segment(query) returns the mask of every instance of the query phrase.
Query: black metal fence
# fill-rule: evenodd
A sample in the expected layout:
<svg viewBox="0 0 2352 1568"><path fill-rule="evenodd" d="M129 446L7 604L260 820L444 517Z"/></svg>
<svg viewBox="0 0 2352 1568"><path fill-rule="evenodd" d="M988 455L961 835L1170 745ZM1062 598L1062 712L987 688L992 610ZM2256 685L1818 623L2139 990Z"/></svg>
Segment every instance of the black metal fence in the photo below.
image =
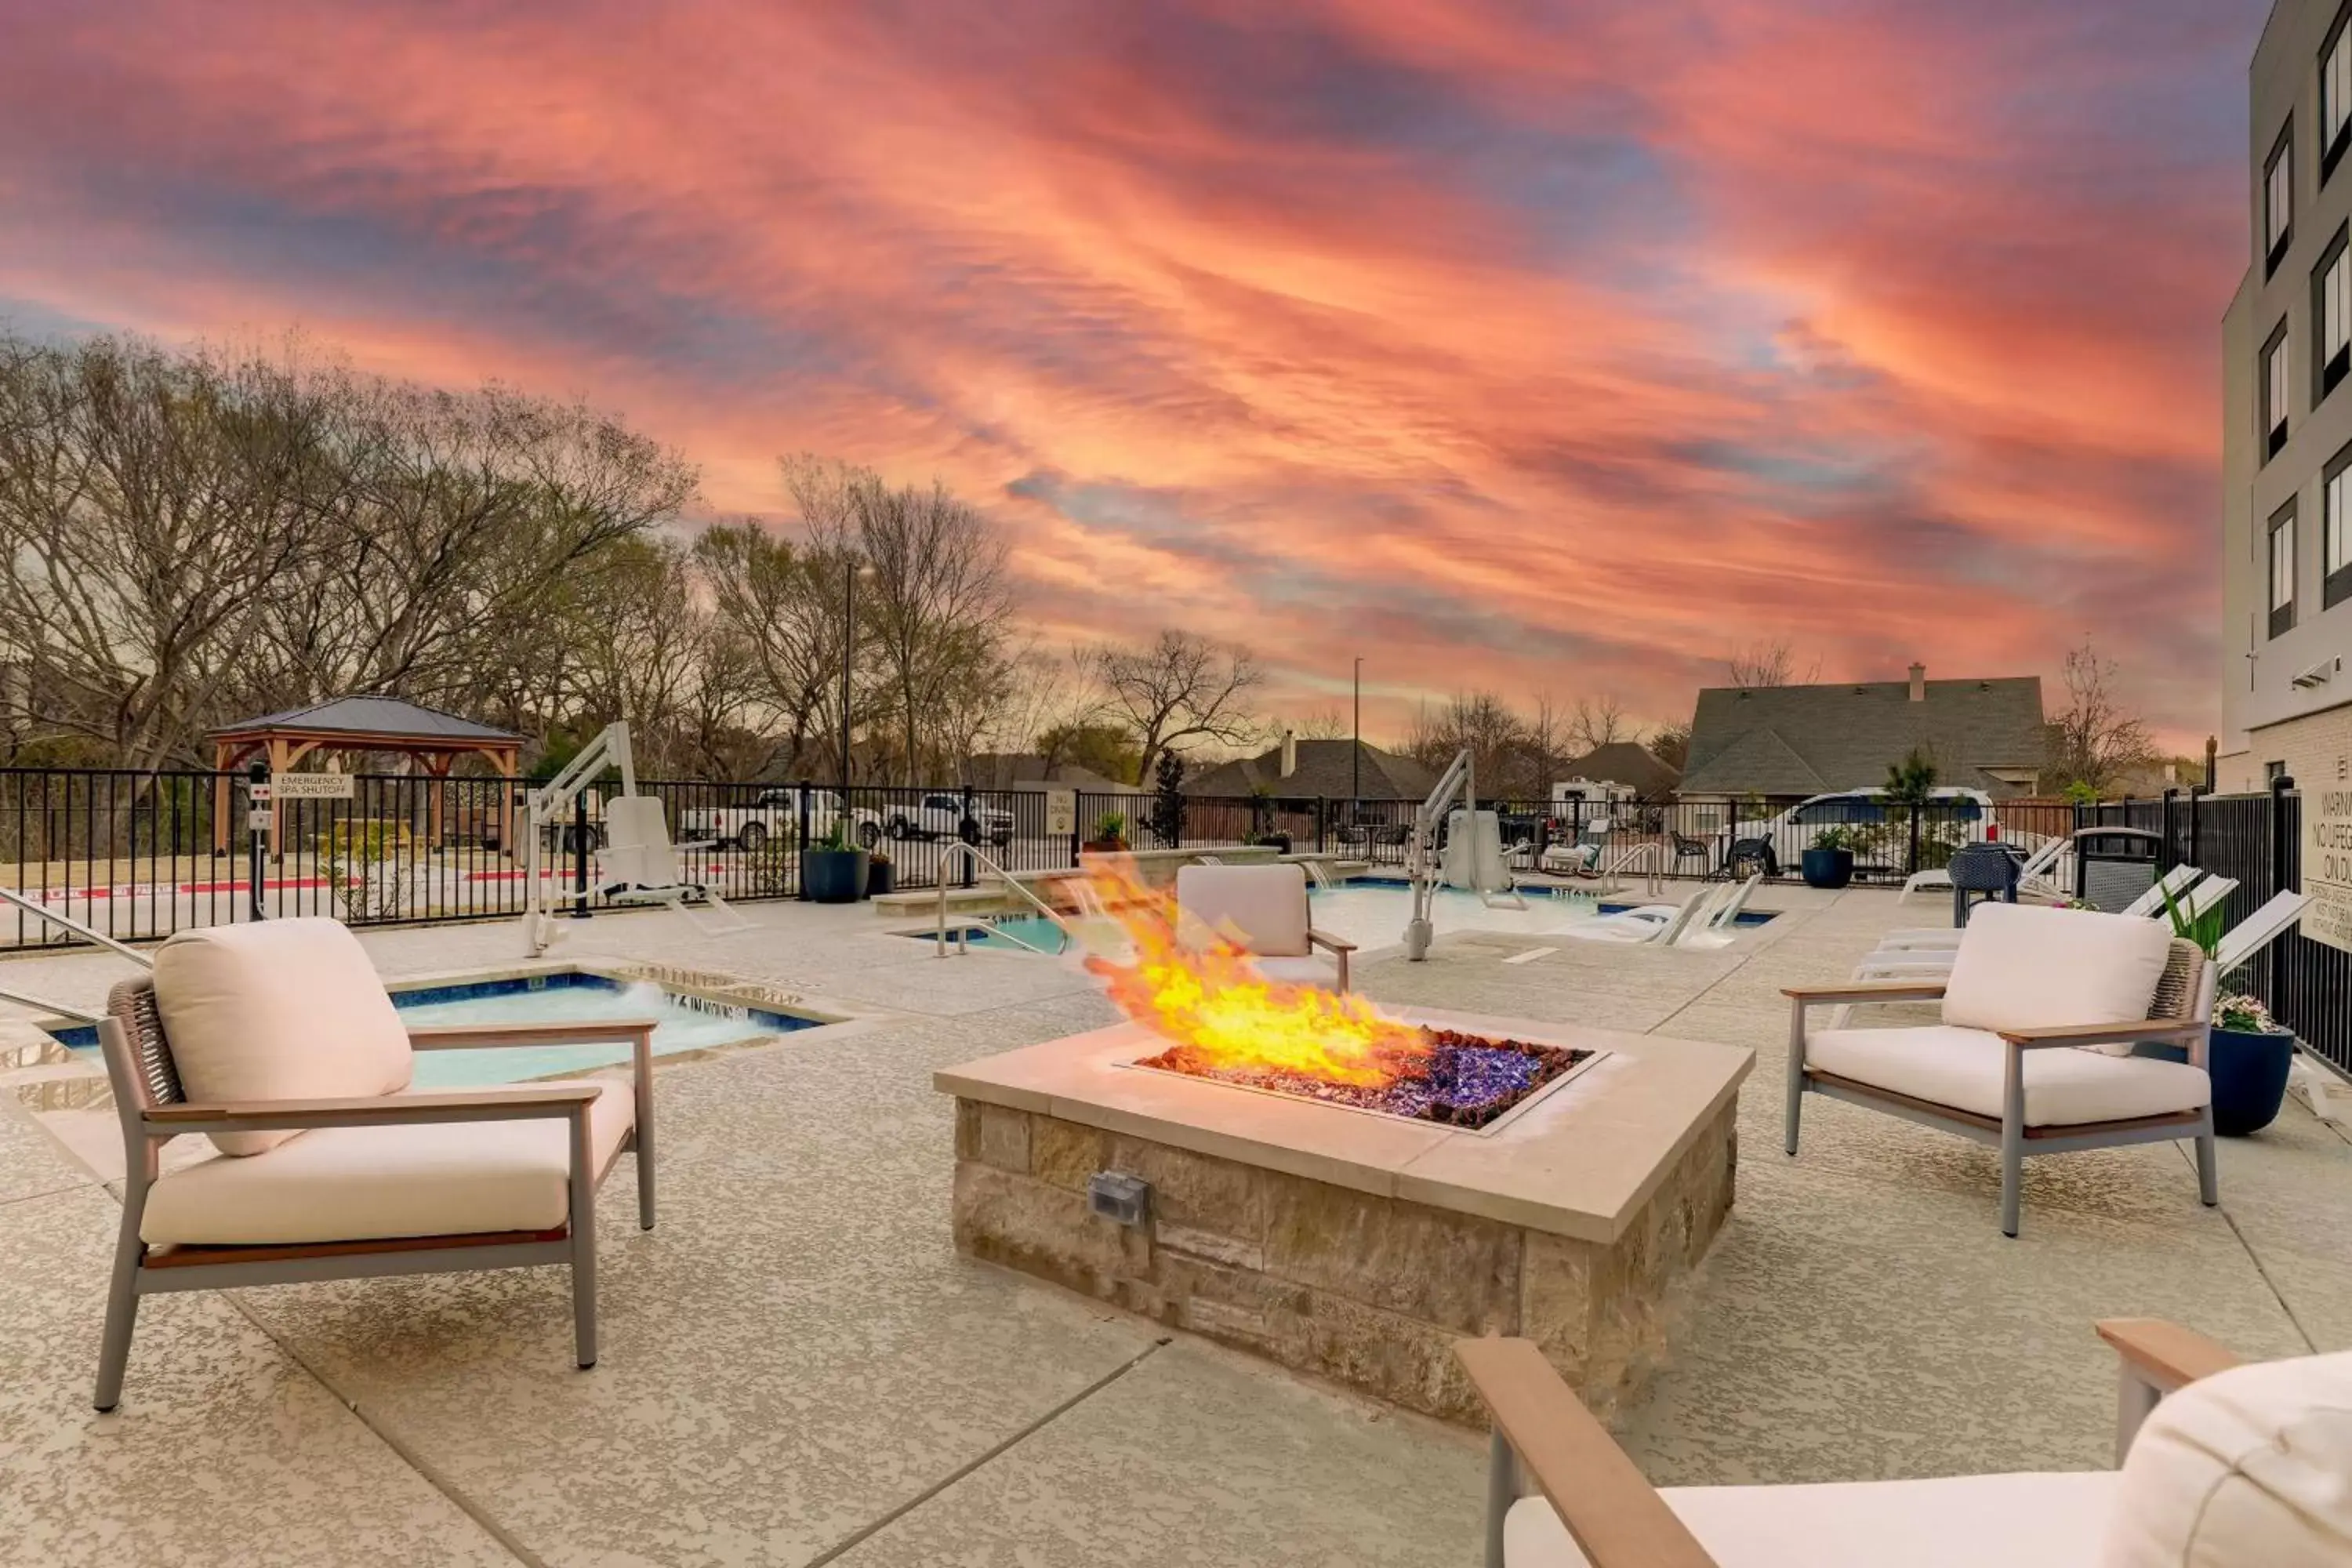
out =
<svg viewBox="0 0 2352 1568"><path fill-rule="evenodd" d="M0 769L0 885L121 941L157 940L175 930L274 915L330 914L361 925L519 916L524 906L522 784L511 779L351 774L346 795L277 799L255 873L247 776L236 773ZM1050 832L1044 791L643 781L640 789L662 800L688 878L737 902L799 896L801 848L837 837L880 852L898 888L922 889L968 874L950 848L965 839L1014 872L1068 868L1106 826L1137 848L1266 844L1394 867L1405 859L1414 803L1318 797L1187 797L1173 821L1150 795L1076 793L1074 831ZM1849 849L1859 879L1892 882L1942 865L1960 844L1997 837L2030 847L2088 826L2131 826L2157 836L2160 868L2186 861L2240 881L2224 910L2233 924L2300 876L2300 800L2284 795L2184 796L2077 806L2059 803L1939 801L1912 807L1868 799L1617 804L1491 801L1519 868L1700 876L1800 874L1805 850L1831 843ZM2291 933L2232 983L2259 994L2314 1047L2352 1071L2352 955ZM586 799L569 822L541 826L547 907L593 911L610 901L593 889L593 856L604 838L601 811ZM0 918L0 949L63 945L74 939L30 912L10 906Z"/></svg>

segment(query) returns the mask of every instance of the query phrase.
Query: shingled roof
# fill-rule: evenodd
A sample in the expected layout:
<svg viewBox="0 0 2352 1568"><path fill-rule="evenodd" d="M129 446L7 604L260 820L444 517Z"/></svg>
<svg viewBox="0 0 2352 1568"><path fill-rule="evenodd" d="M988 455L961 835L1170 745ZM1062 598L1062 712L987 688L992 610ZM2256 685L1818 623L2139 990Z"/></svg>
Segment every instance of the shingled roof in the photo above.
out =
<svg viewBox="0 0 2352 1568"><path fill-rule="evenodd" d="M2032 770L2045 761L2041 680L2028 678L1925 681L1923 700L1913 701L1909 684L1902 681L1703 689L1699 695L1680 793L1685 795L1801 795L1885 784L1888 770L1916 746L1936 762L1940 784L2000 793L2005 782L1986 770Z"/></svg>
<svg viewBox="0 0 2352 1568"><path fill-rule="evenodd" d="M1620 742L1604 744L1564 764L1559 775L1566 778L1580 777L1598 783L1612 783L1631 788L1641 801L1669 800L1680 781L1680 773L1641 743Z"/></svg>
<svg viewBox="0 0 2352 1568"><path fill-rule="evenodd" d="M1282 798L1326 797L1349 799L1357 786L1353 754L1357 743L1349 740L1301 740L1296 741L1296 769L1287 778L1281 773L1282 750L1279 745L1256 757L1226 763L1183 780L1183 793L1193 795L1247 795L1261 786ZM1424 800L1437 782L1433 773L1416 761L1365 743L1361 744L1360 788L1363 800Z"/></svg>

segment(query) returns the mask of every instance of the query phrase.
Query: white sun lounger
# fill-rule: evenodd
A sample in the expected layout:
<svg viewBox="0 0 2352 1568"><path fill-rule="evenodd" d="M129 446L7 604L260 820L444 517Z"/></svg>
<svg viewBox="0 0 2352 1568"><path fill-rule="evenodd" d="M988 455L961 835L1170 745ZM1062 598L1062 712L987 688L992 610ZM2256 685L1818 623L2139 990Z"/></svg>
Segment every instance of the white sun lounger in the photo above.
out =
<svg viewBox="0 0 2352 1568"><path fill-rule="evenodd" d="M2073 841L2070 835L2047 839L2020 868L2020 892L2030 892L2042 897L2062 897L2066 895L2053 875L2059 860ZM1906 901L1912 892L1923 890L1950 891L1952 887L1947 868L1937 868L1915 873L1906 880L1897 902Z"/></svg>
<svg viewBox="0 0 2352 1568"><path fill-rule="evenodd" d="M1628 944L1674 945L1738 889L1725 883L1696 891L1664 921L1635 919L1636 911L1626 911L1577 923L1550 933L1572 939Z"/></svg>

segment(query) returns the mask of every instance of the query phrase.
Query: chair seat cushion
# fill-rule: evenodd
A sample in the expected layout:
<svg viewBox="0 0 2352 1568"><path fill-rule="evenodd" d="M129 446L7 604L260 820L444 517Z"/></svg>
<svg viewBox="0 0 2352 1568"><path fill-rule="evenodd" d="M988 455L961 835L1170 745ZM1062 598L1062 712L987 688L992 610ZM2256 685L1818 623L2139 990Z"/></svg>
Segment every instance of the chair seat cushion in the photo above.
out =
<svg viewBox="0 0 2352 1568"><path fill-rule="evenodd" d="M2013 1474L1860 1483L1666 1489L1660 1495L1722 1568L2082 1568L2097 1563L2117 1477L2110 1472ZM1506 1519L1506 1568L1590 1568L1547 1500L1535 1496L1516 1503Z"/></svg>
<svg viewBox="0 0 2352 1568"><path fill-rule="evenodd" d="M155 1002L181 1083L190 1101L219 1103L289 1099L360 1098L399 1091L410 1083L413 1059L404 1026L362 946L348 929L334 920L301 917L176 931L158 950L154 968ZM215 1148L231 1155L256 1155L299 1135L282 1131L210 1134Z"/></svg>
<svg viewBox="0 0 2352 1568"><path fill-rule="evenodd" d="M310 1130L260 1155L240 1158L215 1155L163 1176L151 1187L140 1234L149 1245L266 1245L555 1229L568 1218L570 1155L566 1119L538 1120ZM599 1178L635 1125L634 1097L628 1082L596 1079L602 1091L590 1109L591 1142Z"/></svg>
<svg viewBox="0 0 2352 1568"><path fill-rule="evenodd" d="M1318 955L1307 956L1255 956L1252 961L1255 968L1268 980L1336 990L1339 984L1336 961Z"/></svg>
<svg viewBox="0 0 2352 1568"><path fill-rule="evenodd" d="M1939 1105L1998 1120L2002 1116L2007 1046L1992 1033L1948 1026L1831 1029L1808 1036L1806 1067ZM2088 1050L2055 1047L2024 1053L2025 1117L2028 1127L2070 1125L2160 1115L2200 1109L2210 1100L2210 1079L2204 1069L2188 1064L2139 1058L2116 1058Z"/></svg>

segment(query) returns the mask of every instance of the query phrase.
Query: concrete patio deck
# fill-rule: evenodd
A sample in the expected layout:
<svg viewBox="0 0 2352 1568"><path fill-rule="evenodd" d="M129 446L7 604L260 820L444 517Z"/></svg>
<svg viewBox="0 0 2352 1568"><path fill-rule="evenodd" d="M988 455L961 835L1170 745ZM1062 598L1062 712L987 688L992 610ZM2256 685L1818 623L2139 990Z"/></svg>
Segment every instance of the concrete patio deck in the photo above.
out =
<svg viewBox="0 0 2352 1568"><path fill-rule="evenodd" d="M115 1199L0 1092L0 1560L33 1563L721 1564L1454 1564L1475 1562L1485 1457L1474 1436L1385 1410L955 1255L949 1237L951 1106L929 1085L934 1068L1110 1021L1084 977L1048 959L988 952L941 961L861 910L749 905L756 931L709 939L666 914L604 918L569 929L569 952L671 961L784 984L871 1014L855 1026L661 1067L662 1224L637 1233L626 1180L608 1189L602 1247L604 1358L593 1374L573 1371L561 1270L353 1282L147 1300L119 1414L89 1409ZM2189 1161L2170 1144L2031 1163L2021 1239L2000 1236L1992 1152L1834 1102L1811 1102L1801 1158L1779 1152L1785 984L1841 978L1881 930L1937 920L1935 905L1790 889L1759 896L1784 915L1721 952L1649 951L1525 936L1443 935L1428 963L1366 963L1360 983L1375 999L1751 1045L1760 1059L1742 1095L1738 1202L1700 1276L1675 1360L1622 1426L1626 1445L1657 1482L1833 1479L2105 1465L2108 1458L2113 1369L2088 1326L2099 1315L2172 1316L2257 1357L2352 1347L2352 1142L2294 1103L2271 1131L2221 1150L2221 1209L2200 1208ZM388 974L497 963L520 954L512 924L373 932L365 941ZM120 961L69 955L9 963L5 976L34 991L95 1004Z"/></svg>

